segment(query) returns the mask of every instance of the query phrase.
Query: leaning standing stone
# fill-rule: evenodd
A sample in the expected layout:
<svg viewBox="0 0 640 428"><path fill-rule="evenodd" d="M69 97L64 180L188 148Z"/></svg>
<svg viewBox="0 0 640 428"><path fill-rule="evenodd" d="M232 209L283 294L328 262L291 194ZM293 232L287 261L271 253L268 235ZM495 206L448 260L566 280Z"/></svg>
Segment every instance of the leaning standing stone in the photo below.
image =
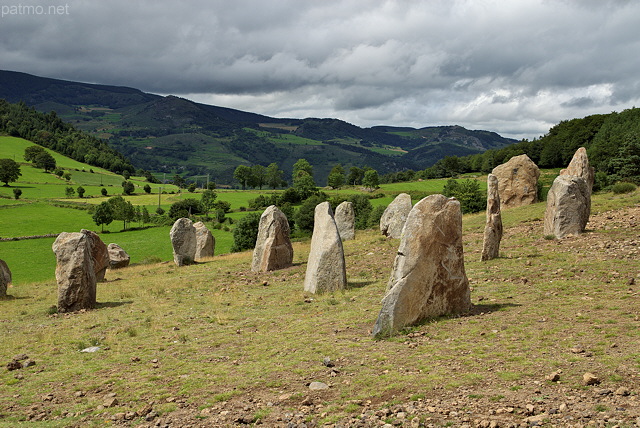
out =
<svg viewBox="0 0 640 428"><path fill-rule="evenodd" d="M109 266L110 259L107 246L95 232L84 229L83 228L80 232L86 234L91 241L91 253L93 261L96 279L99 282L104 280L106 271Z"/></svg>
<svg viewBox="0 0 640 428"><path fill-rule="evenodd" d="M496 176L498 180L498 186L501 203L503 208L509 208L536 203L538 199L537 190L538 179L540 175L539 167L525 154L517 156L512 157L509 161L494 168L492 174Z"/></svg>
<svg viewBox="0 0 640 428"><path fill-rule="evenodd" d="M385 210L380 220L380 229L383 235L396 239L401 238L404 225L412 208L411 196L405 193L400 193Z"/></svg>
<svg viewBox="0 0 640 428"><path fill-rule="evenodd" d="M173 253L174 261L177 266L187 265L193 263L195 259L196 249L196 230L191 220L187 218L181 218L176 220L170 232L170 236L173 249Z"/></svg>
<svg viewBox="0 0 640 428"><path fill-rule="evenodd" d="M487 197L486 220L483 241L483 247L481 256L481 260L484 261L499 257L499 252L500 244L503 232L503 227L501 217L500 199L498 191L498 180L493 174L489 174L487 182L488 186Z"/></svg>
<svg viewBox="0 0 640 428"><path fill-rule="evenodd" d="M91 239L87 234L76 232L72 233L62 232L55 241L52 248L56 256L56 278L58 286L58 312L69 312L94 308L96 303L96 279L91 250Z"/></svg>
<svg viewBox="0 0 640 428"><path fill-rule="evenodd" d="M587 182L581 177L565 175L559 175L554 181L547 195L547 202L544 219L544 235L552 235L559 239L571 234L579 234L584 231L589 218L590 202L590 194L588 188Z"/></svg>
<svg viewBox="0 0 640 428"><path fill-rule="evenodd" d="M324 202L316 206L314 218L314 228L312 237L311 246L304 283L304 291L312 293L319 293L332 292L344 289L347 284L345 262L342 243L329 202Z"/></svg>
<svg viewBox="0 0 640 428"><path fill-rule="evenodd" d="M196 245L195 260L198 260L206 258L213 257L215 249L215 239L210 231L203 222L198 222L193 225L196 232Z"/></svg>
<svg viewBox="0 0 640 428"><path fill-rule="evenodd" d="M130 257L127 252L118 245L114 243L110 243L107 248L109 257L109 269L116 269L123 268L128 266L130 262Z"/></svg>
<svg viewBox="0 0 640 428"><path fill-rule="evenodd" d="M355 239L355 214L352 202L345 201L337 206L334 218L342 241Z"/></svg>
<svg viewBox="0 0 640 428"><path fill-rule="evenodd" d="M465 272L462 241L462 215L459 202L453 198L447 198L442 195L430 195L416 204L409 214L405 227L385 296L382 301L382 307L373 330L373 336L380 337L390 335L405 327L433 317L466 312L471 306L468 280Z"/></svg>
<svg viewBox="0 0 640 428"><path fill-rule="evenodd" d="M12 282L12 278L10 270L6 262L0 259L0 297L5 297L8 285Z"/></svg>
<svg viewBox="0 0 640 428"><path fill-rule="evenodd" d="M293 257L293 248L290 239L290 229L286 215L274 205L270 205L261 215L256 243L253 254L252 265L252 271L257 272L266 272L285 268L292 265Z"/></svg>

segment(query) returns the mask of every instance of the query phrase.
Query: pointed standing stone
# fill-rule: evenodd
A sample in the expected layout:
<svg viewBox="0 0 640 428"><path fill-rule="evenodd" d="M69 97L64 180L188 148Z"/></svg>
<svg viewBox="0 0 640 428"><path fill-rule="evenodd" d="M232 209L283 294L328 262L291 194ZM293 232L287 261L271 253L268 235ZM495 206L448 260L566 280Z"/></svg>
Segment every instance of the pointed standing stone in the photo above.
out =
<svg viewBox="0 0 640 428"><path fill-rule="evenodd" d="M560 171L559 175L573 176L582 177L587 184L589 196L588 201L588 215L590 215L592 189L594 184L595 176L594 168L590 166L586 150L584 147L580 147L575 153L567 168Z"/></svg>
<svg viewBox="0 0 640 428"><path fill-rule="evenodd" d="M170 236L173 249L173 253L174 261L177 266L187 265L193 263L195 259L196 247L196 230L191 220L187 218L179 218L174 224L170 232Z"/></svg>
<svg viewBox="0 0 640 428"><path fill-rule="evenodd" d="M400 193L385 210L380 220L380 229L382 234L391 238L399 239L402 235L402 231L408 216L412 208L411 196L405 193Z"/></svg>
<svg viewBox="0 0 640 428"><path fill-rule="evenodd" d="M266 272L286 268L292 265L293 257L293 248L290 239L290 229L286 215L274 205L270 205L261 215L256 243L253 254L252 267L252 272Z"/></svg>
<svg viewBox="0 0 640 428"><path fill-rule="evenodd" d="M12 282L11 272L6 262L0 259L0 297L5 297L8 285Z"/></svg>
<svg viewBox="0 0 640 428"><path fill-rule="evenodd" d="M340 236L343 241L355 239L355 214L352 202L345 201L337 206L334 217Z"/></svg>
<svg viewBox="0 0 640 428"><path fill-rule="evenodd" d="M486 221L483 240L483 247L481 256L481 260L484 261L499 257L499 252L500 244L503 232L503 227L501 217L500 197L498 191L498 181L496 176L489 174L487 181L488 188L487 195Z"/></svg>
<svg viewBox="0 0 640 428"><path fill-rule="evenodd" d="M430 195L416 204L409 214L405 227L385 296L382 301L382 307L372 333L377 337L390 335L407 326L412 325L426 319L442 315L467 312L471 305L468 281L465 271L462 242L462 215L459 202L453 198L447 198L442 195Z"/></svg>
<svg viewBox="0 0 640 428"><path fill-rule="evenodd" d="M62 231L54 242L52 248L56 256L56 278L58 285L58 312L62 313L94 308L96 304L96 279L91 248L91 239L87 234L79 232L69 233Z"/></svg>
<svg viewBox="0 0 640 428"><path fill-rule="evenodd" d="M498 180L498 189L502 207L509 208L536 203L538 199L537 190L537 185L540 172L536 164L525 154L513 157L509 161L494 168L492 174L496 176Z"/></svg>
<svg viewBox="0 0 640 428"><path fill-rule="evenodd" d="M554 181L550 190L547 196L547 202L544 219L544 235L552 235L559 239L571 234L579 234L584 231L589 218L590 198L587 182L581 177L566 175L559 175Z"/></svg>
<svg viewBox="0 0 640 428"><path fill-rule="evenodd" d="M215 249L215 238L203 222L198 222L193 225L196 232L196 245L195 260L198 260L206 258L213 257Z"/></svg>
<svg viewBox="0 0 640 428"><path fill-rule="evenodd" d="M324 202L316 206L314 217L314 228L311 242L311 246L304 283L304 291L312 293L319 293L332 292L344 289L347 283L344 253L342 243L329 202Z"/></svg>

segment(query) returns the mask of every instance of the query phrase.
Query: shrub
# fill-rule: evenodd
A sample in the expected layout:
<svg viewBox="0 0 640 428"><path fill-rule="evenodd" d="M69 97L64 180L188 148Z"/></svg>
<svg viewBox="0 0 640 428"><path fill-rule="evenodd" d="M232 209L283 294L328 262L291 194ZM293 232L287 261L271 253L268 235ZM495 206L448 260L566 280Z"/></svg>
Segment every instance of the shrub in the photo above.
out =
<svg viewBox="0 0 640 428"><path fill-rule="evenodd" d="M611 189L612 190L614 194L622 194L629 193L634 191L638 188L635 184L628 182L619 182L615 184L614 184Z"/></svg>
<svg viewBox="0 0 640 428"><path fill-rule="evenodd" d="M458 181L454 179L449 179L443 189L443 195L450 197L455 197L460 202L462 213L473 213L483 211L486 207L486 194L480 190L480 184L477 180L465 179L467 180Z"/></svg>
<svg viewBox="0 0 640 428"><path fill-rule="evenodd" d="M314 224L315 207L325 201L322 197L318 195L313 195L305 200L299 208L294 215L295 223L300 231L312 231Z"/></svg>
<svg viewBox="0 0 640 428"><path fill-rule="evenodd" d="M260 214L256 213L250 213L239 220L233 233L234 242L231 248L231 252L238 252L254 248L256 243L260 218Z"/></svg>
<svg viewBox="0 0 640 428"><path fill-rule="evenodd" d="M202 213L200 201L192 198L187 198L180 201L174 203L170 208L167 216L173 220L177 220L178 218L189 217L189 216Z"/></svg>
<svg viewBox="0 0 640 428"><path fill-rule="evenodd" d="M608 176L605 172L601 171L599 171L595 173L593 188L592 187L593 192L595 192L603 190L607 188L609 184L609 180Z"/></svg>
<svg viewBox="0 0 640 428"><path fill-rule="evenodd" d="M369 199L367 195L361 194L356 194L350 196L347 200L353 203L353 205L355 216L355 225L356 229L361 230L366 229L369 225L369 217L373 208Z"/></svg>
<svg viewBox="0 0 640 428"><path fill-rule="evenodd" d="M368 222L368 227L371 228L379 226L380 222L380 220L386 208L385 206L376 206L376 207L372 209L369 215Z"/></svg>
<svg viewBox="0 0 640 428"><path fill-rule="evenodd" d="M17 201L19 199L22 194L22 193L21 189L15 188L13 190L14 197Z"/></svg>

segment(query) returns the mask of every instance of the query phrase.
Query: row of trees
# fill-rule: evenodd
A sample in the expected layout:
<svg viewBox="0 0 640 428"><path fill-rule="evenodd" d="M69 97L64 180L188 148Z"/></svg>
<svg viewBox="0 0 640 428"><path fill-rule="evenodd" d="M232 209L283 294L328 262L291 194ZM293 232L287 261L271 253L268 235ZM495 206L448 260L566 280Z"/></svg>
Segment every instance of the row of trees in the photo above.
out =
<svg viewBox="0 0 640 428"><path fill-rule="evenodd" d="M150 215L146 207L135 206L121 196L114 196L108 200L99 204L95 209L92 216L94 222L97 226L101 226L103 232L104 230L104 225L108 225L115 220L123 221L123 228L126 230L129 223L133 221L138 221L143 224L151 222Z"/></svg>

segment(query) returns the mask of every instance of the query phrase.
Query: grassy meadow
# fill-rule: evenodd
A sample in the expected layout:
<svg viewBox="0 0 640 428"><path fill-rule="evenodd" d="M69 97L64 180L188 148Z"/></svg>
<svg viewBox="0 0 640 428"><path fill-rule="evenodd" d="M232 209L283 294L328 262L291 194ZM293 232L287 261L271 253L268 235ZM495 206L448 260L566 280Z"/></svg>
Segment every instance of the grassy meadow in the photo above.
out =
<svg viewBox="0 0 640 428"><path fill-rule="evenodd" d="M150 405L158 416L179 425L206 426L236 426L238 416L269 426L281 426L284 415L300 413L307 424L329 425L379 411L392 423L397 418L386 410L429 403L435 409L405 416L425 425L458 426L460 418L436 410L445 403L473 420L483 408L504 426L523 423L528 402L544 410L580 397L587 414L629 421L640 415L640 406L634 403L640 366L640 322L638 318L638 287L629 285L631 277L640 280L637 264L637 221L640 191L625 195L599 194L593 197L592 217L585 234L560 240L545 239L542 229L543 203L503 211L504 233L500 258L480 263L485 213L463 216L465 266L472 290L473 309L466 316L432 319L384 341L370 338L399 242L384 238L376 230L358 231L356 240L344 242L348 282L347 290L329 295L306 295L302 288L310 242L294 242L294 267L258 275L250 270L251 252L222 255L200 264L179 268L171 263L150 263L107 273L107 282L98 284L98 309L66 315L52 314L57 292L51 280L10 286L10 298L0 301L0 354L6 358L25 353L36 365L16 372L1 371L0 426L101 426L113 424L140 426L145 419L136 413ZM582 385L582 375L589 370L601 379L600 389L630 388L629 405L617 410L599 399L591 404L592 388ZM308 391L308 383L319 380L330 385L327 391ZM545 375L560 369L561 382L545 381ZM79 353L92 344L101 348L97 353ZM117 405L105 407L105 397L117 397ZM323 366L325 356L335 363L334 369Z"/></svg>

